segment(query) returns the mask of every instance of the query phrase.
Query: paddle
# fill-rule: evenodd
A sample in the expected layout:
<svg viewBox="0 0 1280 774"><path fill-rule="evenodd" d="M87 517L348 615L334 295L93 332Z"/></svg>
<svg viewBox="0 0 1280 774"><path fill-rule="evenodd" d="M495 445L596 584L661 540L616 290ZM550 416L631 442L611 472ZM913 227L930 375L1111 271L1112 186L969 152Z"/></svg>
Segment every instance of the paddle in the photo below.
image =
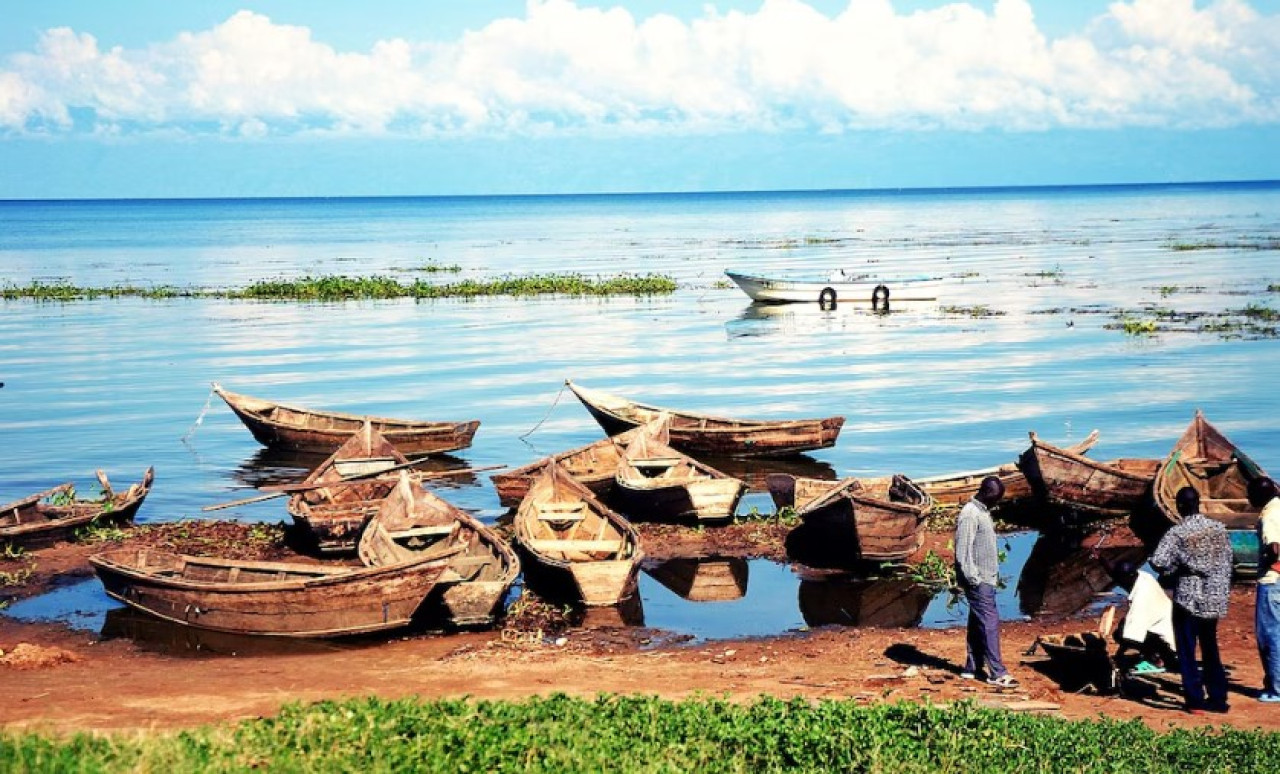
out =
<svg viewBox="0 0 1280 774"><path fill-rule="evenodd" d="M219 510L268 500L303 491L352 484L390 472L413 466L428 461L430 457L423 457L391 467L324 483L275 485L261 488L268 493L252 497L225 503L201 507L204 512ZM437 478L479 472L507 467L503 465L490 465L479 467L420 474L421 478Z"/></svg>

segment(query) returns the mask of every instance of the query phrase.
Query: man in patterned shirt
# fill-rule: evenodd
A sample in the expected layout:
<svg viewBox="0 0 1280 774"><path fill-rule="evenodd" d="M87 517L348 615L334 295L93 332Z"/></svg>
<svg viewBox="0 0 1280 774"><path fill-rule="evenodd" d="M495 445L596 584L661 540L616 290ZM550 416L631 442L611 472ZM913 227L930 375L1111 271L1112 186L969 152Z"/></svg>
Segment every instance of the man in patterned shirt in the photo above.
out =
<svg viewBox="0 0 1280 774"><path fill-rule="evenodd" d="M1280 686L1276 685L1280 677L1280 582L1280 518L1280 491L1270 477L1260 477L1249 481L1247 493L1250 505L1261 509L1258 530L1260 549L1259 553L1255 616L1255 632L1264 675L1263 686L1259 701L1270 703L1280 703Z"/></svg>
<svg viewBox="0 0 1280 774"><path fill-rule="evenodd" d="M1182 520L1164 535L1150 559L1151 566L1174 584L1173 626L1187 712L1227 712L1227 681L1218 646L1217 631L1218 620L1226 615L1232 570L1232 552L1225 526L1204 516L1200 511L1200 496L1193 487L1184 487L1176 493L1176 505ZM1201 651L1203 675L1196 662L1197 643Z"/></svg>

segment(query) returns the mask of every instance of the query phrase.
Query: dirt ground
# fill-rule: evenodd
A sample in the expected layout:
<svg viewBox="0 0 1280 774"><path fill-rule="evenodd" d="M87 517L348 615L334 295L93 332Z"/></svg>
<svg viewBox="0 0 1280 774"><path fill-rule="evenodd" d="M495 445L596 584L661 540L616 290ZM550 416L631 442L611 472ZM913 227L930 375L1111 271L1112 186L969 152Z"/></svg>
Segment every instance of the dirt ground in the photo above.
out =
<svg viewBox="0 0 1280 774"><path fill-rule="evenodd" d="M216 642L221 635L156 627L146 616L124 615L111 624L130 635L108 639L59 625L22 623L0 614L0 673L7 701L0 702L0 722L6 727L54 731L171 729L271 715L284 703L360 696L516 698L558 692L591 697L599 692L642 693L674 698L700 694L746 700L761 695L944 703L967 699L1020 710L1053 712L1067 718L1138 718L1156 728L1217 724L1280 730L1280 714L1255 700L1262 675L1253 637L1253 587L1245 584L1234 589L1230 614L1220 627L1220 643L1230 674L1231 710L1225 715L1192 716L1180 711L1179 679L1173 674L1127 680L1124 695L1104 695L1062 681L1072 679L1041 654L1025 655L1038 636L1088 630L1096 620L1009 622L1002 627L1004 656L1022 687L1002 691L959 678L965 648L963 630L822 628L795 635L694 645L662 644L661 632L611 626L607 613L544 638L511 623L492 631L454 634L414 634L354 643L269 643L268 651L239 652L233 639ZM234 543L253 556L290 555L277 541L281 533L248 535L241 524L215 522L133 532L129 538L192 553L224 552ZM0 559L0 571L24 582L0 590L0 599L22 598L91 573L85 558L103 546L63 544L16 559ZM785 525L756 524L727 528L712 535L717 553L780 558ZM693 555L706 549L707 533L654 526L643 531L647 553L658 558ZM948 534L932 534L927 546L945 555ZM170 638L168 652L159 651L150 640ZM226 655L210 657L202 644Z"/></svg>

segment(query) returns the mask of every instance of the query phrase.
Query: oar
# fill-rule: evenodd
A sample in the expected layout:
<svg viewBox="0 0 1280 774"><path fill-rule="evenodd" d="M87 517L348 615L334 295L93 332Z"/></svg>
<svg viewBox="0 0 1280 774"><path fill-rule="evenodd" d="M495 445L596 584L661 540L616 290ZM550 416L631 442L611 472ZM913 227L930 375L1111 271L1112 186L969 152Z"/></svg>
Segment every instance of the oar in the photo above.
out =
<svg viewBox="0 0 1280 774"><path fill-rule="evenodd" d="M379 471L361 474L325 483L276 485L262 488L272 490L265 494L225 503L201 507L204 512L220 510L264 501L303 491L309 491L315 489L359 483L364 479L375 477L384 473L412 466L426 461L431 458L420 458L415 460ZM421 478L438 478L485 471L507 467L503 465L490 465L480 467L421 474Z"/></svg>

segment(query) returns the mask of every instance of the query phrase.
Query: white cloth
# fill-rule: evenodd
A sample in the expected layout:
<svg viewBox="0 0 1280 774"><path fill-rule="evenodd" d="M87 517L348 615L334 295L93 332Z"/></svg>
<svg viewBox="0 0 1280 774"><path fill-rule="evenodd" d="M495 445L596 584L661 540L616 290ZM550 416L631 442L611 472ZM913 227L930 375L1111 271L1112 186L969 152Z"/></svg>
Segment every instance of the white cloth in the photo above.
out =
<svg viewBox="0 0 1280 774"><path fill-rule="evenodd" d="M1121 634L1123 639L1140 644L1146 640L1148 633L1154 633L1163 640L1171 649L1175 649L1172 621L1172 602L1155 577L1144 570L1139 570L1133 586L1129 593L1129 606Z"/></svg>
<svg viewBox="0 0 1280 774"><path fill-rule="evenodd" d="M1280 543L1280 498L1273 498L1261 509L1260 520L1260 558L1266 554L1265 547L1272 543ZM1280 579L1280 574L1273 569L1267 569L1258 580L1259 585L1268 585L1273 584Z"/></svg>

